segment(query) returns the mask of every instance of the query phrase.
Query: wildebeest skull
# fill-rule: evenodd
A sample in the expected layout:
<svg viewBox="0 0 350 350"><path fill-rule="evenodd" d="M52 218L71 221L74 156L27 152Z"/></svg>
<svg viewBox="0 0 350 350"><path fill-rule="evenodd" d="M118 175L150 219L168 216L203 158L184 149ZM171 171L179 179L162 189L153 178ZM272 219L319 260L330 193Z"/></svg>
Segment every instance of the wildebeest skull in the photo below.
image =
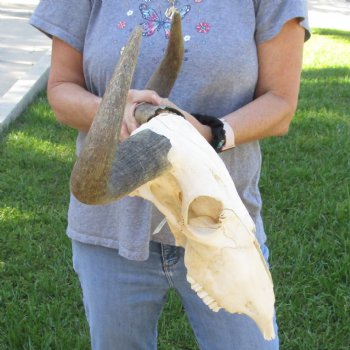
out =
<svg viewBox="0 0 350 350"><path fill-rule="evenodd" d="M145 104L140 105L135 114L141 125L126 141L119 143L118 137L126 100L137 59L142 32L137 27L125 49L106 91L71 176L71 191L79 200L87 204L100 204L114 201L126 195L136 195L151 201L165 216L178 245L185 247L185 263L187 270L187 279L202 300L215 312L222 308L229 312L246 314L254 320L267 340L275 337L273 325L274 297L272 280L254 234L255 226L240 198L225 165L204 138L181 116L166 111L149 120L158 107ZM174 83L182 61L183 49L180 17L175 13L166 56L145 88L154 90L164 97L168 96Z"/></svg>

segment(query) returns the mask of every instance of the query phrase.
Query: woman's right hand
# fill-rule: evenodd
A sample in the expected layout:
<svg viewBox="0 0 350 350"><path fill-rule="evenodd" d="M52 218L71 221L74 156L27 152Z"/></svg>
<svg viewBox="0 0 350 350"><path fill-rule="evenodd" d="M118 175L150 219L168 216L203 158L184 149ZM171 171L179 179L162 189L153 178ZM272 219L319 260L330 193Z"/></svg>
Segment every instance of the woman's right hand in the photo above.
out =
<svg viewBox="0 0 350 350"><path fill-rule="evenodd" d="M120 141L123 141L129 137L132 132L139 127L139 125L134 116L135 108L139 103L146 102L155 105L160 105L162 100L160 96L154 91L150 90L139 90L131 89L129 91L125 108L120 134Z"/></svg>

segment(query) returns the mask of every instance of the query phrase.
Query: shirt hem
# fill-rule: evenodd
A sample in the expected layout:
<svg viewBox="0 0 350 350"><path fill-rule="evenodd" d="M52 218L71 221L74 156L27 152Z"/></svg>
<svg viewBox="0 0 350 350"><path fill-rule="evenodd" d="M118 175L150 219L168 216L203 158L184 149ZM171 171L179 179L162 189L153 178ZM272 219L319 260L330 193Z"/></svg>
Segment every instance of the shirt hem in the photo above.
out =
<svg viewBox="0 0 350 350"><path fill-rule="evenodd" d="M277 36L281 31L284 25L289 21L293 19L299 19L299 25L305 30L304 41L305 42L309 39L311 35L310 33L310 29L306 22L306 17L296 12L288 15L276 24L275 24L271 27L263 31L256 36L256 42L258 45L270 40Z"/></svg>
<svg viewBox="0 0 350 350"><path fill-rule="evenodd" d="M138 249L134 247L132 250L126 247L117 240L109 238L104 238L96 236L91 236L77 232L71 229L67 229L66 233L68 237L72 240L77 241L81 243L100 246L117 250L119 255L129 260L142 261L146 261L149 257L149 245L146 246L146 249Z"/></svg>

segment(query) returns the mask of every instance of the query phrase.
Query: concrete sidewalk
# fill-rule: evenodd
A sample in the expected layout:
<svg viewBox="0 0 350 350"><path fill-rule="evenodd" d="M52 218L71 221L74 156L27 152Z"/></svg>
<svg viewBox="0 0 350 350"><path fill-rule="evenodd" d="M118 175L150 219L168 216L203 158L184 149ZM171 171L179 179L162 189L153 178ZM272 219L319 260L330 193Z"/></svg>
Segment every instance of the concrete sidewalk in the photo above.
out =
<svg viewBox="0 0 350 350"><path fill-rule="evenodd" d="M50 63L50 51L51 41L43 34L28 24L29 17L39 2L39 0L0 0L0 132L27 107L40 90L46 86ZM350 0L309 0L309 17L311 27L333 28L350 31Z"/></svg>
<svg viewBox="0 0 350 350"><path fill-rule="evenodd" d="M28 24L28 19L39 2L39 0L0 0L0 132L4 128L24 110L33 99L46 85L50 64L50 51L51 43L50 39Z"/></svg>
<svg viewBox="0 0 350 350"><path fill-rule="evenodd" d="M337 29L341 30L350 31L350 0L308 0L309 12L309 16L310 26L313 28L324 28Z"/></svg>

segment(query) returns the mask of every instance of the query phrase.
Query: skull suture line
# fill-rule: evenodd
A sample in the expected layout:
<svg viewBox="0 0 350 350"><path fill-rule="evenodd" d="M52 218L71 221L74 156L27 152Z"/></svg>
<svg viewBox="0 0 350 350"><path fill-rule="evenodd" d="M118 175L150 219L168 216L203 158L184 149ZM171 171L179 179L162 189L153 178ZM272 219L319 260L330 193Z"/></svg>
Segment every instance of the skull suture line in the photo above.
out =
<svg viewBox="0 0 350 350"><path fill-rule="evenodd" d="M119 134L127 96L136 64L141 38L141 30L137 27L125 49L109 83L71 175L71 190L77 199L86 204L100 204L112 202L128 194L140 196L153 202L165 216L178 244L185 248L185 262L188 272L188 281L199 296L214 312L222 308L232 313L243 313L251 317L258 325L266 339L271 339L275 336L273 327L274 299L272 280L254 234L254 225L239 197L224 164L215 152L190 124L178 115L163 113L149 121L159 107L143 104L136 109L135 116L142 125L133 135L119 144ZM183 48L180 16L176 13L173 17L171 33L165 57L145 88L157 91L160 96L167 97L176 79L183 57Z"/></svg>

